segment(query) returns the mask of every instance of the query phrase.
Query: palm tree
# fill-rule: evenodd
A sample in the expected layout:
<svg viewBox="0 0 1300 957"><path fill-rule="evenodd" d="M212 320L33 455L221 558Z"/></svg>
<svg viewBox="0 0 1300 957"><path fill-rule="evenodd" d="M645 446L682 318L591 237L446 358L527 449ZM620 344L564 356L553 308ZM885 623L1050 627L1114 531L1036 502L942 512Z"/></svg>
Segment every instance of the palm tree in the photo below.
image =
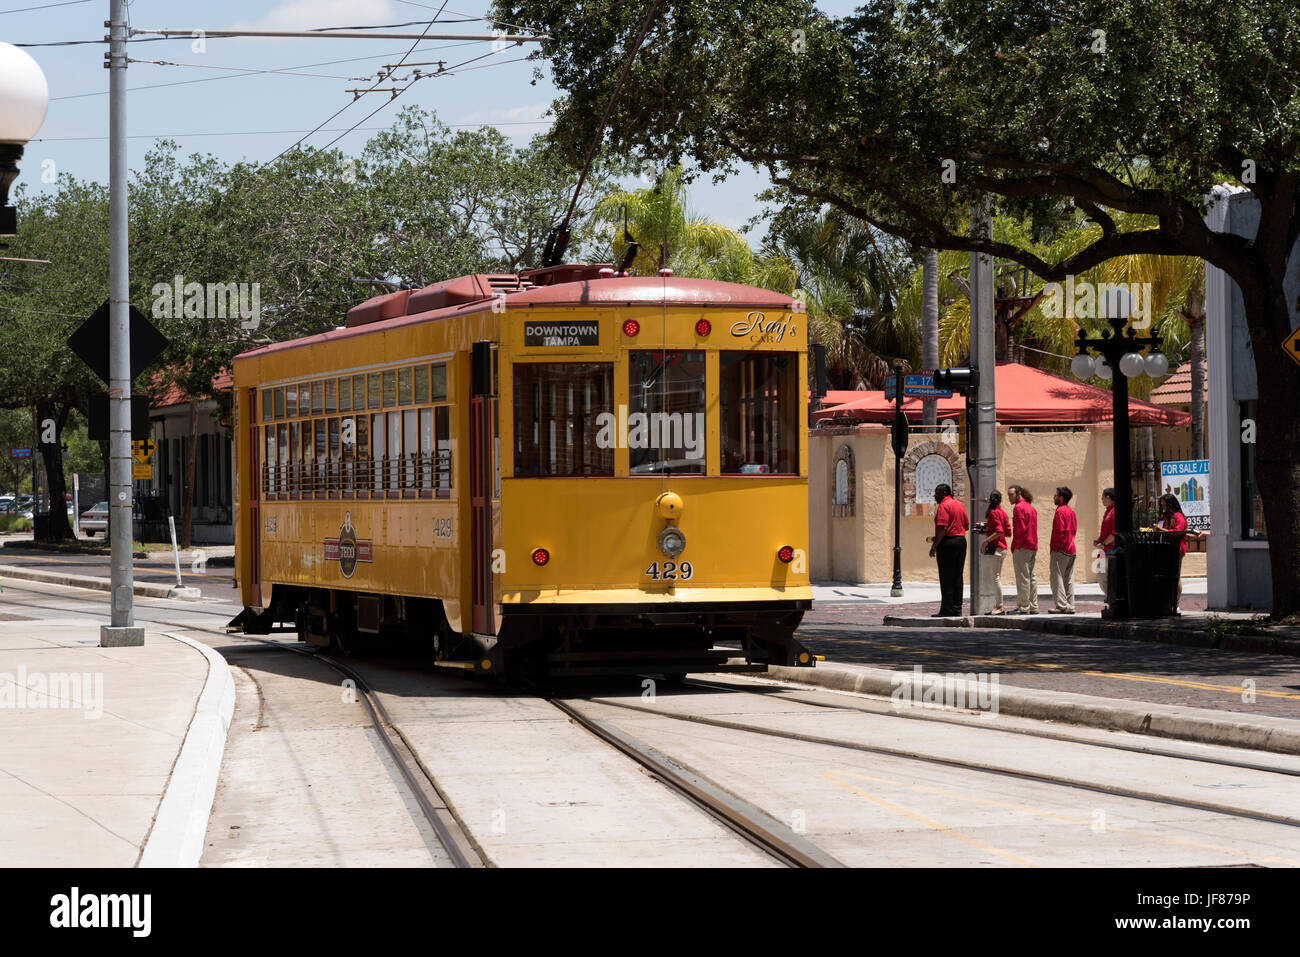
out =
<svg viewBox="0 0 1300 957"><path fill-rule="evenodd" d="M938 369L938 331L939 275L938 254L936 250L928 249L924 253L922 289L921 327L922 331L922 363L924 369ZM923 403L923 422L927 425L935 425L937 421L937 402L933 399L926 399Z"/></svg>
<svg viewBox="0 0 1300 957"><path fill-rule="evenodd" d="M831 209L784 223L769 236L763 259L772 263L784 263L797 279L798 289L808 308L809 327L814 339L827 347L828 377L837 385L849 388L883 387L895 360L915 368L920 346L916 321L896 308L897 264L883 251L872 228Z"/></svg>
<svg viewBox="0 0 1300 957"><path fill-rule="evenodd" d="M623 231L624 225L641 249L629 272L635 275L656 275L660 269L672 268L676 274L700 277L721 261L730 265L722 268L745 269L745 260L753 258L752 250L740 234L720 224L691 213L687 204L687 192L682 167L673 167L660 173L653 187L608 193L597 202L593 211L594 220L613 226L612 248L615 261L620 260L627 246Z"/></svg>

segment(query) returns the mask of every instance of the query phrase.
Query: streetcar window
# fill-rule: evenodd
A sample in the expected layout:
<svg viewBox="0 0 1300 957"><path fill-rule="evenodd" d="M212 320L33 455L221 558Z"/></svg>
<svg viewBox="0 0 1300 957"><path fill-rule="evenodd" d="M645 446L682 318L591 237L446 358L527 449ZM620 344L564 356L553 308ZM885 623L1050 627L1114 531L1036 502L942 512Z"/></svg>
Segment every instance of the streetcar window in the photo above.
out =
<svg viewBox="0 0 1300 957"><path fill-rule="evenodd" d="M597 441L600 413L613 414L613 365L609 363L520 363L514 365L515 476L613 475L614 442Z"/></svg>
<svg viewBox="0 0 1300 957"><path fill-rule="evenodd" d="M327 484L327 488L332 491L337 491L341 489L340 450L340 421L338 417L328 419L328 446L329 478Z"/></svg>
<svg viewBox="0 0 1300 957"><path fill-rule="evenodd" d="M437 488L439 496L449 494L452 487L452 474L451 449L448 406L439 406L434 409L435 423Z"/></svg>
<svg viewBox="0 0 1300 957"><path fill-rule="evenodd" d="M409 405L412 401L412 371L410 367L403 367L398 370L397 375L397 405Z"/></svg>
<svg viewBox="0 0 1300 957"><path fill-rule="evenodd" d="M310 419L301 423L301 449L300 490L305 496L310 496L314 490L315 471L314 466L315 461L314 450L313 423Z"/></svg>
<svg viewBox="0 0 1300 957"><path fill-rule="evenodd" d="M295 421L289 424L289 495L298 495L300 491L300 468L301 462L300 423Z"/></svg>
<svg viewBox="0 0 1300 957"><path fill-rule="evenodd" d="M419 466L419 487L422 492L432 492L435 461L435 453L433 435L433 416L434 410L430 408L420 408L419 413L419 437L418 444ZM417 374L421 368L417 367Z"/></svg>
<svg viewBox="0 0 1300 957"><path fill-rule="evenodd" d="M298 414L298 386L294 385L285 388L286 410L286 418L295 418Z"/></svg>
<svg viewBox="0 0 1300 957"><path fill-rule="evenodd" d="M306 417L311 414L311 395L312 383L304 383L299 386L298 402L299 406L299 415Z"/></svg>
<svg viewBox="0 0 1300 957"><path fill-rule="evenodd" d="M338 411L343 412L350 411L352 406L351 399L351 380L347 377L340 378L337 384L338 406Z"/></svg>
<svg viewBox="0 0 1300 957"><path fill-rule="evenodd" d="M386 488L391 491L399 490L400 486L400 468L402 449L402 429L401 420L402 412L389 412L388 417L388 447Z"/></svg>
<svg viewBox="0 0 1300 957"><path fill-rule="evenodd" d="M355 489L360 490L365 490L371 482L370 470L371 466L370 457L369 420L366 415L356 416L354 424L355 434L353 448L356 460L356 470Z"/></svg>
<svg viewBox="0 0 1300 957"><path fill-rule="evenodd" d="M414 402L418 405L427 403L429 399L428 367L424 365L418 365L413 368L413 380Z"/></svg>
<svg viewBox="0 0 1300 957"><path fill-rule="evenodd" d="M720 355L720 385L722 473L727 474L795 474L798 470L798 413L799 385L796 380L798 365L797 355L793 353L723 351Z"/></svg>
<svg viewBox="0 0 1300 957"><path fill-rule="evenodd" d="M262 413L261 417L264 422L272 420L274 416L273 405L273 390L262 390L261 394L262 404Z"/></svg>
<svg viewBox="0 0 1300 957"><path fill-rule="evenodd" d="M328 490L327 481L327 468L328 452L326 426L326 420L322 419L314 419L315 463L315 476L313 486L314 491L321 492Z"/></svg>
<svg viewBox="0 0 1300 957"><path fill-rule="evenodd" d="M381 376L377 373L372 373L367 378L368 409L376 409L381 407Z"/></svg>
<svg viewBox="0 0 1300 957"><path fill-rule="evenodd" d="M433 402L445 401L447 396L446 387L446 363L438 363L431 366L431 392L430 397Z"/></svg>
<svg viewBox="0 0 1300 957"><path fill-rule="evenodd" d="M390 370L382 373L383 381L383 403L384 407L390 407L396 405L396 372Z"/></svg>
<svg viewBox="0 0 1300 957"><path fill-rule="evenodd" d="M356 375L352 377L352 410L359 410L366 408L366 379L364 375Z"/></svg>
<svg viewBox="0 0 1300 957"><path fill-rule="evenodd" d="M281 424L276 426L277 432L276 442L277 460L277 476L278 480L277 491L282 494L288 493L288 434L287 425Z"/></svg>
<svg viewBox="0 0 1300 957"><path fill-rule="evenodd" d="M628 443L630 474L669 473L701 474L705 473L705 354L701 351L631 351L629 355L629 388Z"/></svg>
<svg viewBox="0 0 1300 957"><path fill-rule="evenodd" d="M401 485L404 490L415 489L417 482L418 432L417 428L418 418L416 410L407 410L401 413L402 419L402 470Z"/></svg>
<svg viewBox="0 0 1300 957"><path fill-rule="evenodd" d="M373 480L372 487L374 492L382 493L384 486L384 418L383 413L376 413L371 416L371 452Z"/></svg>
<svg viewBox="0 0 1300 957"><path fill-rule="evenodd" d="M324 387L325 383L319 381L312 384L311 400L311 412L314 414L321 414L324 410Z"/></svg>
<svg viewBox="0 0 1300 957"><path fill-rule="evenodd" d="M265 480L262 486L263 494L274 494L276 490L276 483L275 479L277 459L275 432L277 428L273 425L264 426L266 447L264 463L264 472Z"/></svg>
<svg viewBox="0 0 1300 957"><path fill-rule="evenodd" d="M327 414L332 414L338 411L337 392L337 380L333 379L324 380L323 386L324 390L324 407L323 411Z"/></svg>

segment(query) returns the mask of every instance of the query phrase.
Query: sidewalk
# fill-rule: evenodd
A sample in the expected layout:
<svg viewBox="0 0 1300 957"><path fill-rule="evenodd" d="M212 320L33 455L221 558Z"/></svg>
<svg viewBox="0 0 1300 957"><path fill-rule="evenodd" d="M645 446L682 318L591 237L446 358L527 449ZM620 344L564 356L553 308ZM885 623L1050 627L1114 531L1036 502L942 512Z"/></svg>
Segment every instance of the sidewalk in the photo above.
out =
<svg viewBox="0 0 1300 957"><path fill-rule="evenodd" d="M233 705L233 684L225 660L205 646L148 629L143 647L100 648L97 626L81 620L20 620L9 614L0 619L0 807L0 867L89 867L193 866L197 863Z"/></svg>

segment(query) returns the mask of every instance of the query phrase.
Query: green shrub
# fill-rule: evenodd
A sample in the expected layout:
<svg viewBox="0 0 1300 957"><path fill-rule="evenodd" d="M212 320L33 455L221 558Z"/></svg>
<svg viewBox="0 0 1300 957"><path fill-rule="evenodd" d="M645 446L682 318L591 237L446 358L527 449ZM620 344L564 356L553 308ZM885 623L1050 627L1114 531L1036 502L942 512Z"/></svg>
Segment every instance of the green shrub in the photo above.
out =
<svg viewBox="0 0 1300 957"><path fill-rule="evenodd" d="M33 520L14 515L0 515L0 531L8 532L32 530L33 525Z"/></svg>

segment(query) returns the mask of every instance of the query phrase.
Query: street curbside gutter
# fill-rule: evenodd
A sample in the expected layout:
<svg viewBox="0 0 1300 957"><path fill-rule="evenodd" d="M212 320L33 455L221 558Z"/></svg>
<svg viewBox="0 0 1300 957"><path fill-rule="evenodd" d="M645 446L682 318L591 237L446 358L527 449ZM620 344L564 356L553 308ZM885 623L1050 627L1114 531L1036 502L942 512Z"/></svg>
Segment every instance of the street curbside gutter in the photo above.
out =
<svg viewBox="0 0 1300 957"><path fill-rule="evenodd" d="M137 866L142 868L165 867L197 867L201 856L235 700L235 688L229 665L217 651L197 641L172 633L163 633L163 637L185 643L204 655L208 663L207 677L144 846Z"/></svg>
<svg viewBox="0 0 1300 957"><path fill-rule="evenodd" d="M926 617L886 615L881 623L887 627L934 628L987 628L1030 631L1047 634L1174 644L1187 647L1282 655L1300 657L1300 640L1268 635L1224 634L1217 637L1206 629L1165 622L1120 622L1088 617L1066 619L997 615Z"/></svg>
<svg viewBox="0 0 1300 957"><path fill-rule="evenodd" d="M0 565L0 582L7 578L96 590L107 592L111 591L111 579L45 571L16 566ZM135 582L133 586L133 593L138 597L167 598L201 598L201 590L194 588Z"/></svg>
<svg viewBox="0 0 1300 957"><path fill-rule="evenodd" d="M1165 705L1053 691L1002 686L998 688L998 714L1211 744L1288 754L1300 754L1300 720L1262 716L1251 718L1231 712ZM766 675L776 680L861 694L889 697L901 686L914 684L913 672L861 666L819 663L815 669L771 666Z"/></svg>

